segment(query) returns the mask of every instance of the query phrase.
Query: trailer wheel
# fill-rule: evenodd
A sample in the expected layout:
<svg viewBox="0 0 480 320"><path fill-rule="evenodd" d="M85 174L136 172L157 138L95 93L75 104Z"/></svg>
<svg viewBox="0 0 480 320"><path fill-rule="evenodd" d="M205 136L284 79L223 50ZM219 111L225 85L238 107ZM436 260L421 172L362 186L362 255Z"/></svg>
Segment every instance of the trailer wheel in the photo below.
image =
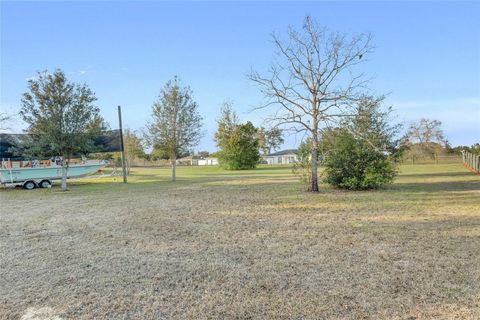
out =
<svg viewBox="0 0 480 320"><path fill-rule="evenodd" d="M30 190L33 190L36 186L35 182L30 180L30 181L23 182L25 183L23 185L24 189Z"/></svg>
<svg viewBox="0 0 480 320"><path fill-rule="evenodd" d="M42 180L39 184L40 187L43 188L51 188L52 183L51 182L50 180Z"/></svg>

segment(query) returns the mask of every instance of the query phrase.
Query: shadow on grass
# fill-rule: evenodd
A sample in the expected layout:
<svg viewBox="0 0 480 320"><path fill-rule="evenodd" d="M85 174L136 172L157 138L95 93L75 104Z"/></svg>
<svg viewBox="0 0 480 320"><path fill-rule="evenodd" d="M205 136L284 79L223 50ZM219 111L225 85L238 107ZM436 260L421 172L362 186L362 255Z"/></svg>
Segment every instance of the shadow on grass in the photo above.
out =
<svg viewBox="0 0 480 320"><path fill-rule="evenodd" d="M233 192L250 188L262 193L262 188L270 193L275 194L278 199L286 195L281 193L286 189L295 190L299 193L307 193L298 178L292 174L289 166L279 167L270 167L264 166L252 170L236 171L210 171L194 170L186 172L183 177L180 173L176 182L170 181L170 175L165 173L165 168L156 168L150 172L134 171L129 177L129 183L125 186L121 181L121 176L117 176L113 182L111 178L107 180L78 181L69 183L69 188L87 191L117 191L154 189L162 190L183 188L200 189L223 188ZM320 195L328 195L335 196L340 194L351 195L367 195L376 196L377 194L414 196L414 194L435 194L440 192L459 191L475 191L480 190L480 179L472 178L472 174L466 171L457 171L453 172L421 173L400 174L395 183L379 190L361 191L354 191L337 189L322 183ZM424 181L428 178L439 178L434 181ZM158 170L159 175L154 171Z"/></svg>
<svg viewBox="0 0 480 320"><path fill-rule="evenodd" d="M286 196L280 192L286 189L294 189L300 193L315 195L306 191L304 187L298 179L290 178L284 176L270 177L272 176L238 177L224 177L214 176L189 179L190 178L180 178L174 182L170 181L169 177L159 177L156 179L147 179L151 177L146 176L144 181L132 181L127 184L123 184L120 177L115 181L94 182L86 181L70 183L68 188L71 190L79 189L83 191L102 191L106 192L113 191L128 190L132 191L136 190L153 189L151 190L186 189L199 190L222 189L234 192L247 189L253 189L260 192L265 191L276 193L279 197ZM356 191L341 189L337 189L325 184L321 185L318 195L343 196L376 196L380 194L387 195L402 195L410 197L417 195L424 197L445 197L444 192L459 191L467 192L472 191L480 191L480 181L439 181L437 182L407 182L409 183L398 182L394 184L378 190ZM11 191L28 192L20 188L7 188ZM52 191L57 189L58 185L55 185ZM470 194L465 197L471 197Z"/></svg>
<svg viewBox="0 0 480 320"><path fill-rule="evenodd" d="M429 192L450 191L480 191L480 180L476 181L447 181L425 182L407 182L409 183L398 182L393 185L389 188L390 190L411 191Z"/></svg>
<svg viewBox="0 0 480 320"><path fill-rule="evenodd" d="M282 202L302 195L303 200L296 199L295 201L308 201L325 201L332 203L356 202L359 207L376 203L388 206L411 201L422 201L430 203L438 201L446 205L460 202L473 205L478 202L478 197L470 191L480 191L480 181L448 181L421 183L404 183L398 182L384 189L365 191L354 191L337 189L322 183L319 194L314 194L307 192L301 182L297 178L287 179L281 176L274 178L262 175L254 178L210 176L206 178L182 179L172 183L167 177L161 180L140 181L125 185L121 182L96 184L92 184L85 182L75 184L70 187L88 193L92 192L100 195L109 193L124 192L140 193L147 192L166 192L186 194L190 192L227 194L250 193L267 194L269 199Z"/></svg>
<svg viewBox="0 0 480 320"><path fill-rule="evenodd" d="M400 174L399 177L404 178L410 178L412 177L421 179L422 178L431 178L438 177L436 178L447 177L472 177L472 173L468 171L464 171L466 172L442 172L422 173L410 173Z"/></svg>

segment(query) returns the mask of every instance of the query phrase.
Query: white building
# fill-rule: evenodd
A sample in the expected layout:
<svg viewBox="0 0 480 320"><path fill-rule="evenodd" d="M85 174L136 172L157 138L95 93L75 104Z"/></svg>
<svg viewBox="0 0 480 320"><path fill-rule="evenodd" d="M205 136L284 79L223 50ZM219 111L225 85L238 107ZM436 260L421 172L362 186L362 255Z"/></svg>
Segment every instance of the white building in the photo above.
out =
<svg viewBox="0 0 480 320"><path fill-rule="evenodd" d="M205 166L218 165L218 158L208 157L203 159L198 159L197 164L197 165L202 166L202 165Z"/></svg>
<svg viewBox="0 0 480 320"><path fill-rule="evenodd" d="M209 157L203 158L199 156L195 155L193 156L191 155L186 157L175 160L177 161L177 165L181 165L200 166L207 166L218 165L218 160L217 158Z"/></svg>
<svg viewBox="0 0 480 320"><path fill-rule="evenodd" d="M297 149L287 149L289 150L284 150L266 155L262 156L264 163L272 165L279 164L293 164L297 162Z"/></svg>

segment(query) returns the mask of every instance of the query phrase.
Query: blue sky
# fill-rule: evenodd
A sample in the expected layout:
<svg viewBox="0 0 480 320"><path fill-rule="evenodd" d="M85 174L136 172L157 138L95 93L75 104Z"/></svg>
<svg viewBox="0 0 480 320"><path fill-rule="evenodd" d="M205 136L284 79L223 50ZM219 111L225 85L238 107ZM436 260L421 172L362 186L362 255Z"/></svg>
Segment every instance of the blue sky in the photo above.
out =
<svg viewBox="0 0 480 320"><path fill-rule="evenodd" d="M480 140L480 3L472 2L161 2L9 2L1 1L1 40L0 109L14 114L19 110L21 94L26 90L27 80L40 70L62 68L73 81L87 83L96 93L103 117L116 128L116 105L123 105L125 126L139 130L149 119L152 104L164 83L176 74L191 87L205 119L205 136L197 150L216 150L212 138L220 105L227 99L233 100L235 108L243 120L250 120L259 125L264 114L248 112L263 101L257 89L246 77L250 67L264 71L272 59L274 49L269 37L272 31L283 33L289 25L300 26L305 15L309 14L329 30L350 33L371 32L376 50L361 67L372 79L370 86L374 94L388 94L388 103L394 106L398 121L407 124L422 117L441 120L447 137L453 145L471 144ZM289 136L284 147L294 147L302 137ZM12 131L20 131L24 126L18 119L11 124Z"/></svg>

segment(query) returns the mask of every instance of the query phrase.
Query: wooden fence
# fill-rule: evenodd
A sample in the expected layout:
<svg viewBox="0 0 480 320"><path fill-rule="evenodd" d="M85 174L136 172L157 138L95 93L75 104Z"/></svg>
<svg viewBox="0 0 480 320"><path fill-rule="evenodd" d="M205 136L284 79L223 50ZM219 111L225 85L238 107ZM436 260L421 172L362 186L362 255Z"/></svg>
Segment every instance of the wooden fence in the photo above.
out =
<svg viewBox="0 0 480 320"><path fill-rule="evenodd" d="M480 155L477 155L463 150L462 155L462 159L465 166L472 171L476 173L480 173Z"/></svg>
<svg viewBox="0 0 480 320"><path fill-rule="evenodd" d="M462 163L462 156L458 154L444 154L433 153L429 154L418 154L408 155L404 156L401 162L404 164L439 164L458 163Z"/></svg>

